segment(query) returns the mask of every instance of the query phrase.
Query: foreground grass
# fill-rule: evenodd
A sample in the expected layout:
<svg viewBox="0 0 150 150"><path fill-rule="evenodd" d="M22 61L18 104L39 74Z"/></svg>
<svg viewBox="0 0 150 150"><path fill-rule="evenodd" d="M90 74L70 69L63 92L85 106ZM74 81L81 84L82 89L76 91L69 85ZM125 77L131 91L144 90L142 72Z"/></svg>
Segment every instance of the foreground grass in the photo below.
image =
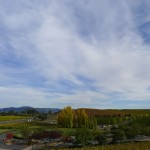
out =
<svg viewBox="0 0 150 150"><path fill-rule="evenodd" d="M105 146L89 147L79 148L74 148L70 150L74 150L150 150L150 142L143 142L139 143L135 143L125 144L109 145ZM64 150L68 150L70 149L62 149ZM48 150L47 148L46 150Z"/></svg>

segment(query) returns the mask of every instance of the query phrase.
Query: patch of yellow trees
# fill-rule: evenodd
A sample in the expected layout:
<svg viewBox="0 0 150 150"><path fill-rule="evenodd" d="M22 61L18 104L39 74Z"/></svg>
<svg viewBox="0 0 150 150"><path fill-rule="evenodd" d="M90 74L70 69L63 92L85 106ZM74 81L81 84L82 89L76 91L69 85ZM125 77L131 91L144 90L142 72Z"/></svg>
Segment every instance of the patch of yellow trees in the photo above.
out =
<svg viewBox="0 0 150 150"><path fill-rule="evenodd" d="M84 109L80 109L74 110L70 107L72 106L68 106L64 108L58 115L58 124L63 127L69 128L76 127L76 128L87 127L92 129L96 128L97 124L97 122L95 118L93 116L92 118L88 117L88 116L85 111Z"/></svg>

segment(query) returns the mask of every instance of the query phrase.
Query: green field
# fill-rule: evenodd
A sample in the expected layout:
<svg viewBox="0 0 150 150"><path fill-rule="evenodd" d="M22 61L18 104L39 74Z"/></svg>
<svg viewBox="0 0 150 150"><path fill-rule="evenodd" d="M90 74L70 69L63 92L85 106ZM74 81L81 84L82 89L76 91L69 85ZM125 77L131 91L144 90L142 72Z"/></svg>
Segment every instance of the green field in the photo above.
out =
<svg viewBox="0 0 150 150"><path fill-rule="evenodd" d="M16 120L30 118L27 116L0 116L0 121L7 121Z"/></svg>

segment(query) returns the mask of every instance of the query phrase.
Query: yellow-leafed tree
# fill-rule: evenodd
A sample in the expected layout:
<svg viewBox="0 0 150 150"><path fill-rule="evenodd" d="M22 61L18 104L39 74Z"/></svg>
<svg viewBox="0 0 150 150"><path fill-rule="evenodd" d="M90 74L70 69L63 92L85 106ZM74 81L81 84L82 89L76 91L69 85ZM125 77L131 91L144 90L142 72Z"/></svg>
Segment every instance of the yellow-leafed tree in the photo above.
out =
<svg viewBox="0 0 150 150"><path fill-rule="evenodd" d="M73 127L73 124L74 114L72 109L71 106L68 106L64 108L58 115L58 124L62 126L62 127L71 128Z"/></svg>
<svg viewBox="0 0 150 150"><path fill-rule="evenodd" d="M76 113L76 123L79 128L82 127L87 127L88 125L88 117L84 109L78 109Z"/></svg>

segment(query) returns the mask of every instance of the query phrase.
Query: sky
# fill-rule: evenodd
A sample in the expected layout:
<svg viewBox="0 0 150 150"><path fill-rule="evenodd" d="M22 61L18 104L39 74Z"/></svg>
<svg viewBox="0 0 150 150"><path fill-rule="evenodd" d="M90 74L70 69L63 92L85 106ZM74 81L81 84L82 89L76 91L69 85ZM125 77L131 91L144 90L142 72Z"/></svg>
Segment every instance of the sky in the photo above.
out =
<svg viewBox="0 0 150 150"><path fill-rule="evenodd" d="M0 108L7 107L32 106L37 107L62 108L69 105L75 108L83 107L105 109L127 109L150 108L150 0L57 0L0 0Z"/></svg>

